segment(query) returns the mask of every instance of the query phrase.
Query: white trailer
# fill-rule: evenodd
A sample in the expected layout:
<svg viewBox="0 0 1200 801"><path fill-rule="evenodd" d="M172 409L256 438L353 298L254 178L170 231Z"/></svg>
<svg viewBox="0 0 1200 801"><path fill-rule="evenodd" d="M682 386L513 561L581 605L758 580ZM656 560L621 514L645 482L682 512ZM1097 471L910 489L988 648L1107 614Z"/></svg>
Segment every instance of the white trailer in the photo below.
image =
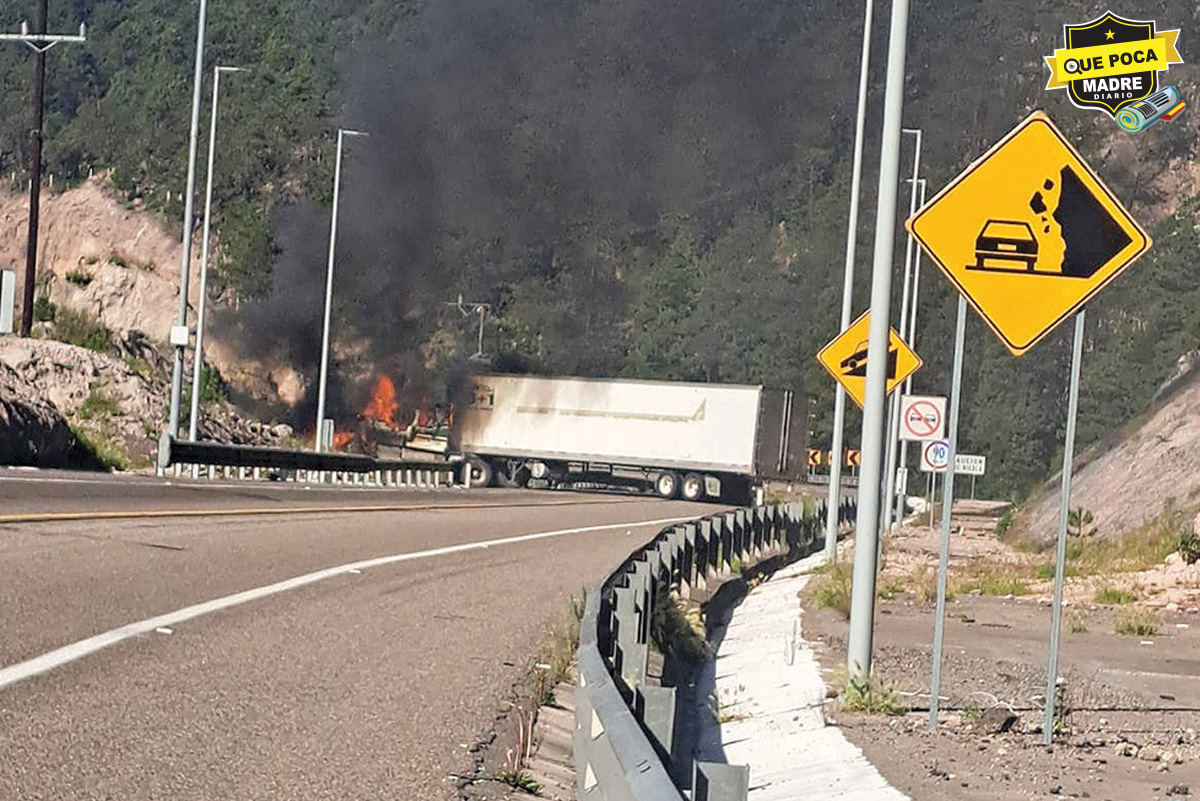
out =
<svg viewBox="0 0 1200 801"><path fill-rule="evenodd" d="M473 464L473 482L524 485L532 478L552 485L574 482L626 484L649 481L657 494L666 498L743 500L753 486L765 479L800 479L805 472L808 437L808 398L799 393L748 386L652 381L538 377L510 375L477 375L470 378L470 397L458 405L451 446Z"/></svg>

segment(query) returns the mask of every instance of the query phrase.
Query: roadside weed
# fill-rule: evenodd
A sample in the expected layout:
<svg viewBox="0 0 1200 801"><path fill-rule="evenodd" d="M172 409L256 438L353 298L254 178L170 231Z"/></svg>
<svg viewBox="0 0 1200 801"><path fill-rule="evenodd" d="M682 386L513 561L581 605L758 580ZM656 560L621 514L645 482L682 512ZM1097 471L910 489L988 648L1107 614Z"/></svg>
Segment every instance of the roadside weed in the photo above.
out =
<svg viewBox="0 0 1200 801"><path fill-rule="evenodd" d="M869 714L881 714L891 716L903 715L908 712L908 706L894 684L885 682L873 673L869 677L863 678L850 673L843 665L835 671L831 684L838 693L838 705L844 710Z"/></svg>
<svg viewBox="0 0 1200 801"><path fill-rule="evenodd" d="M661 593L656 597L651 619L650 639L652 644L662 653L672 655L689 664L699 664L707 658L707 636L706 625L699 606L679 598L674 587L670 592Z"/></svg>
<svg viewBox="0 0 1200 801"><path fill-rule="evenodd" d="M849 619L853 569L852 563L840 563L828 569L825 574L814 580L810 584L813 601L818 608L825 608L837 610L845 618Z"/></svg>
<svg viewBox="0 0 1200 801"><path fill-rule="evenodd" d="M495 780L532 795L540 795L543 786L525 770L515 771L506 769L499 772L494 776Z"/></svg>
<svg viewBox="0 0 1200 801"><path fill-rule="evenodd" d="M1111 605L1115 605L1131 603L1139 599L1138 593L1128 588L1111 585L1107 585L1098 588L1095 593L1094 599L1096 603Z"/></svg>
<svg viewBox="0 0 1200 801"><path fill-rule="evenodd" d="M1143 609L1129 609L1120 616L1114 625L1114 632L1121 635L1152 636L1158 634L1158 615L1151 610Z"/></svg>

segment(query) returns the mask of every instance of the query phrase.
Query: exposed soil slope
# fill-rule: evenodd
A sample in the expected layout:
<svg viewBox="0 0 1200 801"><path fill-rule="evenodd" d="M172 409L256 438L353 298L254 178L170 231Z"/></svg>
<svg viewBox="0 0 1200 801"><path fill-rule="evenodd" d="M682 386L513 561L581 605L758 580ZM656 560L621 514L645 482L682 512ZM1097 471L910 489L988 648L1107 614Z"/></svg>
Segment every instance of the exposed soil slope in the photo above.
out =
<svg viewBox="0 0 1200 801"><path fill-rule="evenodd" d="M1146 526L1169 507L1191 510L1200 494L1200 372L1192 372L1160 396L1150 409L1079 455L1072 486L1071 509L1081 508L1091 511L1097 536L1116 536ZM1048 541L1055 536L1059 505L1060 475L1051 478L1017 516L1017 531L1038 541Z"/></svg>

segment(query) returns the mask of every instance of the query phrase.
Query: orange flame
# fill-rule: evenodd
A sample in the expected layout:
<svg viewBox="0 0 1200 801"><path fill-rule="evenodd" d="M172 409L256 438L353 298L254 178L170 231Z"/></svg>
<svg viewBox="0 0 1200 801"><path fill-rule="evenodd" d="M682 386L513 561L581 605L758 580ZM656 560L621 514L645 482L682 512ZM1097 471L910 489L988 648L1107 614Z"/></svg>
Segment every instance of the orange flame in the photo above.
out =
<svg viewBox="0 0 1200 801"><path fill-rule="evenodd" d="M343 450L355 439L355 433L348 431L334 431L332 446L335 450Z"/></svg>
<svg viewBox="0 0 1200 801"><path fill-rule="evenodd" d="M362 412L362 417L367 420L379 422L391 428L397 428L394 416L399 407L393 382L385 376L381 376L377 379L372 391L371 400Z"/></svg>

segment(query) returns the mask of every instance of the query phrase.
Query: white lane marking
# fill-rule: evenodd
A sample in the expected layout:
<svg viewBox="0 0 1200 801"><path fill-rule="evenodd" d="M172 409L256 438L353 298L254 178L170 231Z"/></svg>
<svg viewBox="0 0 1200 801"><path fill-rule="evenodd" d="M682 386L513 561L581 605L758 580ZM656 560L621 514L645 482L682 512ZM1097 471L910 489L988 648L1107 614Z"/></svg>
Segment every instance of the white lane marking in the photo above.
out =
<svg viewBox="0 0 1200 801"><path fill-rule="evenodd" d="M681 522L694 518L687 516L627 523L619 523L557 530L462 544L362 560L309 573L268 585L240 592L125 625L53 650L28 660L0 669L0 690L20 681L36 676L87 656L128 639L252 601L299 588L341 575L397 563L550 538L631 526L641 527Z"/></svg>
<svg viewBox="0 0 1200 801"><path fill-rule="evenodd" d="M345 485L331 485L309 484L305 482L270 482L266 481L222 482L214 482L201 480L175 480L143 477L101 479L64 477L36 477L10 476L0 472L0 483L88 484L127 487L156 487L212 490L229 489L260 489L290 491L307 490L370 492L399 489L403 490L426 489L411 486L399 487L384 487Z"/></svg>

